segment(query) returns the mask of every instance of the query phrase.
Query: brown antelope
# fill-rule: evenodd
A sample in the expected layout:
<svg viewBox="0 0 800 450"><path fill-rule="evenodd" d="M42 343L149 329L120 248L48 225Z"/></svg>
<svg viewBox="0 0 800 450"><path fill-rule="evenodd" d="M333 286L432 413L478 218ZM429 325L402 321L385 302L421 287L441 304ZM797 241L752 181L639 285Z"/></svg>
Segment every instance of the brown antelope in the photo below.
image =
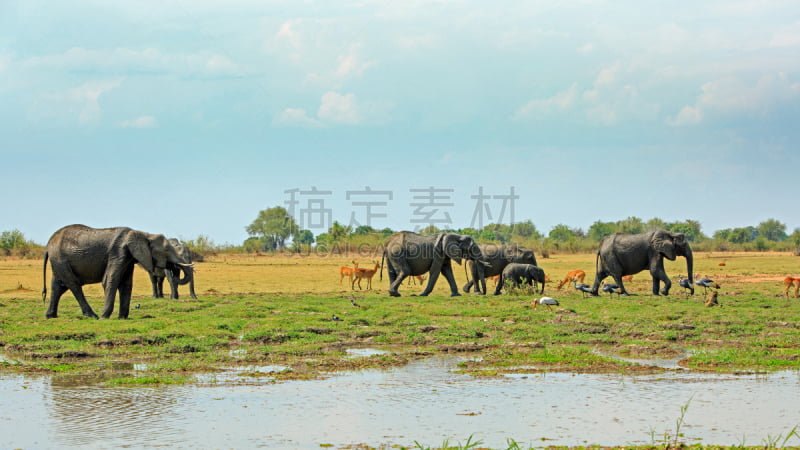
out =
<svg viewBox="0 0 800 450"><path fill-rule="evenodd" d="M419 281L419 285L422 286L427 276L423 275L414 276L416 275L411 275L407 277L409 281L408 280L408 285L412 285L412 281L415 286Z"/></svg>
<svg viewBox="0 0 800 450"><path fill-rule="evenodd" d="M794 298L798 298L798 290L800 290L800 278L796 278L789 276L784 279L783 282L785 286L785 295L787 299L789 297L788 293L789 289L793 286L795 287L794 294Z"/></svg>
<svg viewBox="0 0 800 450"><path fill-rule="evenodd" d="M353 276L355 277L351 283L351 289L354 289L355 284L357 281L360 289L362 289L361 282L362 278L367 280L367 289L370 290L372 289L371 285L372 279L377 271L379 267L380 263L374 260L374 269L358 268L354 269Z"/></svg>
<svg viewBox="0 0 800 450"><path fill-rule="evenodd" d="M561 281L557 287L557 290L561 290L561 289L566 283L576 281L583 284L586 273L582 270L574 270L569 272L568 272L564 279Z"/></svg>
<svg viewBox="0 0 800 450"><path fill-rule="evenodd" d="M358 270L358 264L356 261L352 261L354 265L355 269L347 266L341 266L340 269L340 285L342 284L342 280L346 275L351 283L352 283L354 274L354 270Z"/></svg>
<svg viewBox="0 0 800 450"><path fill-rule="evenodd" d="M624 275L626 276L622 276L621 278L623 282L632 282L633 280L634 275Z"/></svg>
<svg viewBox="0 0 800 450"><path fill-rule="evenodd" d="M494 283L495 288L501 276L501 274L500 274L492 276L486 278L489 280L492 280Z"/></svg>

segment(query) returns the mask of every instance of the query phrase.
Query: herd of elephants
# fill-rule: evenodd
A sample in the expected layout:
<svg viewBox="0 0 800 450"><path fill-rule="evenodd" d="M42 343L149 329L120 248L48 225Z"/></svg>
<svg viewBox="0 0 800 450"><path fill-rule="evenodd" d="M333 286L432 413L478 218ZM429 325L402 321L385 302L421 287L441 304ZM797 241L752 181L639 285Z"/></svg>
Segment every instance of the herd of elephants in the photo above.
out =
<svg viewBox="0 0 800 450"><path fill-rule="evenodd" d="M115 300L119 292L119 318L128 318L130 308L134 267L137 263L149 273L155 297L163 297L163 279L169 280L172 298L178 298L177 286L190 284L190 295L195 298L192 252L177 240L124 227L97 229L77 224L63 227L53 234L45 248L43 273L44 280L43 299L47 296L46 278L48 258L51 265L50 300L46 318L57 318L59 298L68 290L75 296L85 317L98 317L87 302L82 290L84 284L103 283L105 306L100 317L109 318L113 312ZM384 244L381 266L386 263L390 282L389 291L390 296L400 296L398 289L405 278L428 273L427 284L420 296L430 295L440 274L448 281L453 296L459 295L451 263L464 261L472 279L463 289L468 292L473 285L477 293L486 294L486 278L500 275L496 295L507 279L514 284L538 282L544 290L545 274L538 266L533 251L516 245L477 244L471 236L445 232L429 235L403 231L389 235ZM678 255L686 259L689 287L692 293L693 255L688 241L682 233L657 230L639 234L615 234L604 237L599 244L596 260L597 275L590 292L596 296L602 280L609 276L614 278L619 293L627 296L622 277L649 269L653 280L653 295L668 295L672 283L664 270L663 258L674 261Z"/></svg>

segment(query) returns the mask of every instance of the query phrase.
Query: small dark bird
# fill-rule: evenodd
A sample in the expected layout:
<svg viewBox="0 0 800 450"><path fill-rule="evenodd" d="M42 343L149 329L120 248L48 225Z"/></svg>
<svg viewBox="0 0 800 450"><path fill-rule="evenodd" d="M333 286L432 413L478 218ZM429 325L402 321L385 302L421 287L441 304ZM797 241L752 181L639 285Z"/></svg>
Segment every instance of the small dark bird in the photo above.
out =
<svg viewBox="0 0 800 450"><path fill-rule="evenodd" d="M708 288L712 288L719 289L720 285L712 280L708 278L700 278L695 280L695 284L704 287L704 294L707 293Z"/></svg>
<svg viewBox="0 0 800 450"><path fill-rule="evenodd" d="M618 285L616 284L603 282L602 285L602 291L605 292L609 293L611 297L615 293L619 296L621 291Z"/></svg>
<svg viewBox="0 0 800 450"><path fill-rule="evenodd" d="M577 283L577 280L573 280L574 285L576 290L582 292L584 299L585 297L586 299L587 295L591 295L591 288L589 285L581 283Z"/></svg>
<svg viewBox="0 0 800 450"><path fill-rule="evenodd" d="M136 304L134 308L135 309L140 309L140 304Z"/></svg>
<svg viewBox="0 0 800 450"><path fill-rule="evenodd" d="M355 298L353 296L349 296L351 297L349 298L352 306L359 308L361 307L357 302L356 304Z"/></svg>
<svg viewBox="0 0 800 450"><path fill-rule="evenodd" d="M343 320L339 318L339 317L334 314L332 316L332 320L335 321L341 321Z"/></svg>
<svg viewBox="0 0 800 450"><path fill-rule="evenodd" d="M688 278L684 278L683 275L679 275L679 285L685 289L686 289L687 293L687 297L691 294L693 294L693 288L691 282Z"/></svg>

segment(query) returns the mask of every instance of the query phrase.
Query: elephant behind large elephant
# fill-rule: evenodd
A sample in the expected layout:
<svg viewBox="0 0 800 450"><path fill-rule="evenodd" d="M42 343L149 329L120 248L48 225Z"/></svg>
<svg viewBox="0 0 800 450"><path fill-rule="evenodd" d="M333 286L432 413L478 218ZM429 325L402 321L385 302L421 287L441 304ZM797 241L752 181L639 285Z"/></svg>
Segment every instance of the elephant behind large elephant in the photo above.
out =
<svg viewBox="0 0 800 450"><path fill-rule="evenodd" d="M461 264L461 259L473 260L483 262L483 257L480 249L471 236L451 233L440 233L435 235L425 236L403 230L388 237L385 243L381 267L381 278L382 274L383 261L386 261L390 281L389 294L393 296L400 296L398 288L406 277L429 273L427 286L420 296L427 296L433 289L440 274L444 275L450 286L452 296L459 296L458 290L451 265L451 259Z"/></svg>
<svg viewBox="0 0 800 450"><path fill-rule="evenodd" d="M653 279L653 295L667 295L672 284L664 269L663 258L674 261L678 255L686 258L687 271L691 284L693 280L693 254L687 238L683 233L675 233L663 230L656 230L645 233L637 234L625 234L619 233L606 236L601 240L596 257L596 276L592 289L592 294L596 296L601 282L609 275L613 277L622 295L629 295L624 286L622 276L633 275L645 269L649 269ZM659 293L660 282L664 282L664 286ZM691 294L695 290L691 286Z"/></svg>
<svg viewBox="0 0 800 450"><path fill-rule="evenodd" d="M61 296L68 290L72 292L79 304L84 316L98 318L87 301L82 290L83 285L102 282L105 301L102 317L107 319L113 311L115 299L118 291L120 300L119 318L128 318L132 290L134 265L138 263L150 274L163 273L168 264L182 266L189 265L178 254L163 235L151 234L125 227L97 229L81 225L70 225L57 230L49 240L44 255L43 275L45 286L42 293L44 299L47 293L46 282L47 261L50 259L52 269L50 303L46 315L47 319L57 317L58 304Z"/></svg>
<svg viewBox="0 0 800 450"><path fill-rule="evenodd" d="M184 265L184 266L168 263L165 271L164 276L154 273L150 275L154 298L164 298L163 288L164 278L168 280L171 290L170 299L179 299L178 286L189 284L189 293L192 300L197 298L195 291L194 281L194 268L190 265ZM192 250L177 239L172 238L168 240L182 260L189 264L193 264L193 259ZM184 277L180 277L181 273L183 273Z"/></svg>
<svg viewBox="0 0 800 450"><path fill-rule="evenodd" d="M546 280L544 270L537 266L530 264L509 263L504 268L498 283L498 288L505 287L508 281L514 288L519 288L521 284L526 284L535 288L537 284L541 284L541 289L539 293L543 294ZM500 292L499 288L495 293L497 296Z"/></svg>
<svg viewBox="0 0 800 450"><path fill-rule="evenodd" d="M482 264L476 264L472 261L466 261L465 266L468 273L471 274L471 279L463 286L463 290L468 293L474 285L476 293L486 294L486 285L485 278L496 276L500 276L507 265L511 263L516 263L538 265L533 250L516 245L479 244L484 260L489 266ZM499 294L501 286L498 282L495 294Z"/></svg>

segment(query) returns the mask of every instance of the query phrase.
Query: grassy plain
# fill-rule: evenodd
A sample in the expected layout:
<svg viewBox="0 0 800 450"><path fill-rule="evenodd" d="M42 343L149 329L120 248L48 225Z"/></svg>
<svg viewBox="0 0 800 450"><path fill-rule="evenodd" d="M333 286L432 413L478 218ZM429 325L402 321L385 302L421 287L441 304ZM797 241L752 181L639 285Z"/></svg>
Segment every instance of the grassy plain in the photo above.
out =
<svg viewBox="0 0 800 450"><path fill-rule="evenodd" d="M42 260L0 260L0 348L7 361L0 363L2 370L39 371L95 374L108 381L157 383L180 382L190 373L238 365L280 365L289 368L276 377L295 378L314 377L332 370L401 365L412 359L443 352L476 352L481 357L463 365L463 371L486 376L521 370L626 371L658 369L618 358L677 358L683 366L697 370L758 371L800 367L800 299L783 297L783 277L800 273L800 259L785 253L695 253L695 271L718 281L720 308L705 308L701 287L688 299L677 284L677 274L685 274L685 261L666 262L667 273L675 279L670 297L652 297L650 275L643 271L627 286L634 296L585 298L569 286L557 292L557 281L572 269L586 270L589 285L594 280L594 254L556 255L538 262L552 278L544 293L562 302L554 310L530 308L534 295L521 292L499 296L466 294L450 298L446 280L440 279L431 297L415 297L422 287L403 285L400 298L388 297L386 274L381 282L376 274L372 291L351 291L346 279L340 286L339 267L356 260L365 268L377 258L366 254L345 257L220 255L197 264L197 301L186 297L176 300L150 298L151 288L143 270L135 269L133 306L129 320L95 320L82 317L76 301L69 293L62 296L58 319L44 319ZM344 350L356 347L391 348L390 353L364 358L351 358ZM98 284L84 287L94 311L102 309L102 291ZM456 278L460 287L466 282L463 267L455 265ZM137 363L138 371L119 370Z"/></svg>

